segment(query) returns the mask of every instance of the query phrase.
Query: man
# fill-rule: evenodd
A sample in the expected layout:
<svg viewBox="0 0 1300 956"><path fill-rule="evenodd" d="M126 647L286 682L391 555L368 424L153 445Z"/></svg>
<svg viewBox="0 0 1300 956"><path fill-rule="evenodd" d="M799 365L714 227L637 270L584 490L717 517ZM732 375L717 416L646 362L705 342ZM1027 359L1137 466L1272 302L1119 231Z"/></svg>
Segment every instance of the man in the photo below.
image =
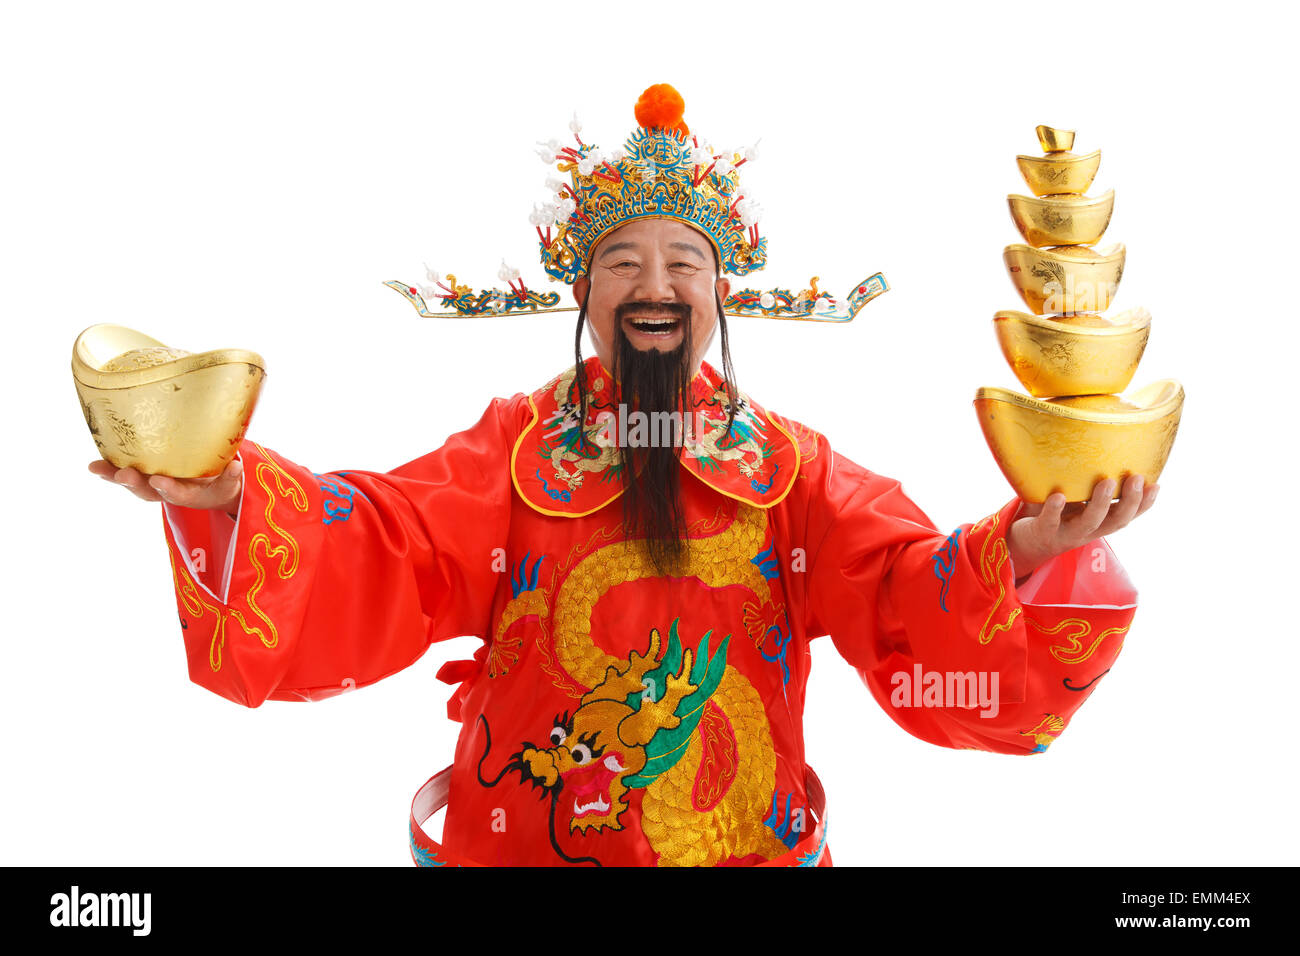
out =
<svg viewBox="0 0 1300 956"><path fill-rule="evenodd" d="M352 471L318 475L248 440L225 473L210 481L181 481L93 463L91 470L150 501L161 501L192 680L240 703L317 699L378 680L414 662L432 641L473 633L486 641L473 660L446 665L438 676L458 685L448 713L464 723L453 764L419 791L411 820L412 855L420 863L639 865L827 864L824 795L803 757L802 713L811 639L827 633L899 725L931 743L1012 753L1042 752L1061 731L1115 657L1135 609L1135 593L1102 537L1151 507L1156 488L1102 481L1082 511L1066 517L1062 495L1032 507L1017 500L945 537L891 481L833 453L825 436L763 408L736 388L726 344L727 271L742 275L765 258L764 241L732 223L738 189L734 171L701 175L700 156L679 115L640 105L628 152L600 166L585 145L559 164L571 176L555 236L541 236L547 272L570 283L596 352L532 393L494 400L477 424L426 456L387 474ZM426 837L418 824L443 802L448 807L443 847ZM717 331L723 335L724 376L702 360ZM197 569L188 557L199 546L217 558ZM657 415L671 426L655 434L643 426ZM1099 548L1108 559L1094 572L1087 557Z"/></svg>

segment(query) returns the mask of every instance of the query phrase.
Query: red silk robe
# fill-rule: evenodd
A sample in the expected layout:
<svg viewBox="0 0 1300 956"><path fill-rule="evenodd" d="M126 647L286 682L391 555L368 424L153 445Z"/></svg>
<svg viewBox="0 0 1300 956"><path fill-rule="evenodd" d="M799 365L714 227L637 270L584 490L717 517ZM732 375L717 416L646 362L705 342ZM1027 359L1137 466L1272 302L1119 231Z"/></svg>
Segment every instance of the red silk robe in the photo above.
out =
<svg viewBox="0 0 1300 956"><path fill-rule="evenodd" d="M578 429L573 368L530 395L494 400L478 422L431 453L388 473L347 471L318 474L253 442L243 442L244 487L237 517L164 505L164 523L192 680L240 704L318 699L370 684L415 662L432 642L472 634L485 641L472 660L447 664L438 677L458 686L449 703L449 716L463 723L452 766L437 782L448 803L443 847L426 840L413 819L412 855L420 863L690 865L828 862L820 786L805 764L802 718L812 639L827 633L893 719L914 736L941 746L1026 754L1045 751L1113 663L1135 610L1136 592L1104 539L1057 557L1016 589L1005 536L1021 501L944 535L892 481L833 452L825 436L742 398L730 433L720 376L705 363L692 386L695 417L680 476L692 546L682 575L660 578L635 542L624 539L616 452L618 396L597 358L585 363L592 401L584 428Z"/></svg>

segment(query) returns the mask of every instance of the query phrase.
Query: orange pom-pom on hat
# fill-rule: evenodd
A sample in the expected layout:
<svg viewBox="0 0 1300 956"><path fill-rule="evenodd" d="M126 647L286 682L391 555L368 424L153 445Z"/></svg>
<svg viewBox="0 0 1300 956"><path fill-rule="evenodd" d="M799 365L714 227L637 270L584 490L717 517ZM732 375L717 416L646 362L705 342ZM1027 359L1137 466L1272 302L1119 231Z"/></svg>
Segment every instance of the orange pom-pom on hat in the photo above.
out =
<svg viewBox="0 0 1300 956"><path fill-rule="evenodd" d="M689 129L683 121L684 107L684 100L678 91L669 84L655 84L646 89L639 98L634 109L635 117L639 125L646 129L660 129L685 136L689 135Z"/></svg>

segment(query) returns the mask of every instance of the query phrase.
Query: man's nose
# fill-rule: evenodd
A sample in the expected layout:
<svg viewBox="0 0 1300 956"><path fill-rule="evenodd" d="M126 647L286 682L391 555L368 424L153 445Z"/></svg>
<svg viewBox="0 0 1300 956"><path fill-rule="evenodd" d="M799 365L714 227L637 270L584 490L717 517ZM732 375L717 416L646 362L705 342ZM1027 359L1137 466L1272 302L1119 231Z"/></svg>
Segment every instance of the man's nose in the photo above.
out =
<svg viewBox="0 0 1300 956"><path fill-rule="evenodd" d="M635 292L636 298L646 301L672 301L677 297L666 264L661 262L651 262L641 271Z"/></svg>

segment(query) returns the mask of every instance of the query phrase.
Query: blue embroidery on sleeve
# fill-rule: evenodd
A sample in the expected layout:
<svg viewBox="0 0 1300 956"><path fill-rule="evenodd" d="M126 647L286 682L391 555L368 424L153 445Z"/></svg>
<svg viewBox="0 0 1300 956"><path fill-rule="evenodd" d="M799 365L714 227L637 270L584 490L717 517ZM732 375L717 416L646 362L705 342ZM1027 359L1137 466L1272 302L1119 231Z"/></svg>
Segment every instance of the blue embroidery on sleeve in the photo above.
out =
<svg viewBox="0 0 1300 956"><path fill-rule="evenodd" d="M945 613L949 611L945 603L950 581L956 567L956 560L959 548L959 537L962 529L958 528L947 539L942 549L932 556L935 574L941 580L940 599L940 607Z"/></svg>
<svg viewBox="0 0 1300 956"><path fill-rule="evenodd" d="M329 495L337 496L338 501L328 497L323 500L323 510L325 514L322 520L325 525L338 521L345 521L349 518L354 506L354 498L357 494L369 501L367 496L360 489L336 476L347 474L346 472L339 472L334 475L313 473L320 483L321 490Z"/></svg>

